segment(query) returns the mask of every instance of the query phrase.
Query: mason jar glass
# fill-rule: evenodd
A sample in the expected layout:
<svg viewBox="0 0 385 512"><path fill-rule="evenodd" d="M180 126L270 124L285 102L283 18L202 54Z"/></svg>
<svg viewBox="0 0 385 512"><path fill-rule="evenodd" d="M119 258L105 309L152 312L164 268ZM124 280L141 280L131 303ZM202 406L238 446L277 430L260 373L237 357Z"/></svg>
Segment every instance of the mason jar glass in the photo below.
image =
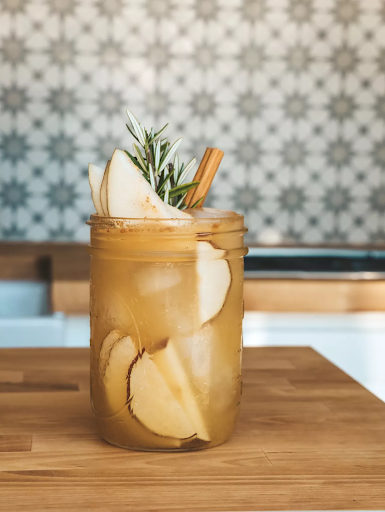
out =
<svg viewBox="0 0 385 512"><path fill-rule="evenodd" d="M228 211L201 209L192 219L120 219L91 215L91 242L89 250L91 257L90 313L91 323L91 402L98 430L103 438L111 444L135 450L182 451L213 447L227 440L233 431L240 401L243 303L243 258L247 251L243 243L244 228L242 216Z"/></svg>

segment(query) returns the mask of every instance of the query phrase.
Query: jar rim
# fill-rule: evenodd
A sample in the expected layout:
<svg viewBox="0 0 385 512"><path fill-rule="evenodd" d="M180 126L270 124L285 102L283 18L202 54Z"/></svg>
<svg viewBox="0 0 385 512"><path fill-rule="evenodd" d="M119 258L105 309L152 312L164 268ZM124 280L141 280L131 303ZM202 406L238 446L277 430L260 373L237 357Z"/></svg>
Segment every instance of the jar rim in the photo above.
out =
<svg viewBox="0 0 385 512"><path fill-rule="evenodd" d="M124 258L139 258L143 259L145 253L147 258L168 261L172 258L189 261L196 257L195 250L190 247L191 242L209 241L212 245L225 248L228 258L243 256L247 251L244 246L243 236L247 230L244 225L244 216L234 212L208 209L201 212L202 217L193 217L184 219L157 219L149 218L135 219L107 217L102 217L94 214L87 223L91 228L91 241L90 254L98 254L100 258L108 256L119 259L123 248ZM170 243L173 248L170 253Z"/></svg>
<svg viewBox="0 0 385 512"><path fill-rule="evenodd" d="M90 220L86 220L86 224L92 226L96 224L114 223L118 224L125 223L142 223L146 224L155 223L162 225L172 225L176 226L190 224L197 224L206 222L221 222L243 220L244 216L233 211L210 208L201 208L199 214L199 215L189 218L151 218L147 217L143 218L124 217L101 216L96 213L90 214ZM186 209L186 213L191 210Z"/></svg>
<svg viewBox="0 0 385 512"><path fill-rule="evenodd" d="M202 239L212 238L214 240L224 236L243 236L248 231L244 224L244 216L231 211L210 209L206 209L198 213L198 217L191 217L180 219L169 219L139 218L134 219L111 217L102 217L96 214L92 214L90 219L87 223L91 228L91 240L95 240L98 238L108 237L111 242L112 239L121 240L129 238L132 241L139 239L146 239L150 240L161 239L165 240L167 239L190 240L191 238Z"/></svg>

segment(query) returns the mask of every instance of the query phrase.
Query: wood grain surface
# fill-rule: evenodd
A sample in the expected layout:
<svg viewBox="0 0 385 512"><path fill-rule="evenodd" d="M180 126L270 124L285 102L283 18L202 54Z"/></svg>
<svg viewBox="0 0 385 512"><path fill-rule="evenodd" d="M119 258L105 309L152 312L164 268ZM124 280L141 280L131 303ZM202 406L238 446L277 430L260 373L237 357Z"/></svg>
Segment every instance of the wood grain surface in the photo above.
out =
<svg viewBox="0 0 385 512"><path fill-rule="evenodd" d="M277 312L301 312L310 313L314 312L331 313L349 313L361 311L385 311L385 280L375 280L371 281L359 280L338 280L284 279L244 279L244 292L245 310L254 311Z"/></svg>
<svg viewBox="0 0 385 512"><path fill-rule="evenodd" d="M86 250L86 244L78 243L54 242L12 242L0 241L0 280L28 280L32 281L61 280L89 280L89 256Z"/></svg>
<svg viewBox="0 0 385 512"><path fill-rule="evenodd" d="M232 439L224 445L205 451L186 453L145 453L128 451L108 445L95 432L89 401L89 353L87 349L0 349L0 510L9 512L44 511L206 511L385 509L385 404L310 348L254 348L244 350L243 397L239 422Z"/></svg>

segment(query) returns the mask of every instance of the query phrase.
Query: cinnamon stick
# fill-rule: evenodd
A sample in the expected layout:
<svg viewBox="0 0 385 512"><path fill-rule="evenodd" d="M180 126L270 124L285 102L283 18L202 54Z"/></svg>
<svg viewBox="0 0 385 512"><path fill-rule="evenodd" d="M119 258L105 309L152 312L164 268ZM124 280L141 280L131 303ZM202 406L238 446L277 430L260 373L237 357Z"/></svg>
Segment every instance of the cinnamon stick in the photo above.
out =
<svg viewBox="0 0 385 512"><path fill-rule="evenodd" d="M216 148L216 152L206 166L204 176L202 179L202 182L204 187L202 197L204 198L202 202L197 206L202 208L206 199L214 178L224 155L224 152Z"/></svg>
<svg viewBox="0 0 385 512"><path fill-rule="evenodd" d="M203 200L198 207L202 207L208 193L210 187L217 171L224 154L223 152L217 148L213 148L210 152L207 160L202 172L200 176L200 183L194 190L193 188L193 193L188 203L186 203L188 207L193 206L199 199L203 198ZM205 155L206 157L207 149Z"/></svg>
<svg viewBox="0 0 385 512"><path fill-rule="evenodd" d="M197 181L201 181L204 171L206 165L213 148L207 147L203 157L198 168L193 180L194 182ZM187 194L184 202L188 206L192 205L191 200L197 187L195 188L190 190Z"/></svg>

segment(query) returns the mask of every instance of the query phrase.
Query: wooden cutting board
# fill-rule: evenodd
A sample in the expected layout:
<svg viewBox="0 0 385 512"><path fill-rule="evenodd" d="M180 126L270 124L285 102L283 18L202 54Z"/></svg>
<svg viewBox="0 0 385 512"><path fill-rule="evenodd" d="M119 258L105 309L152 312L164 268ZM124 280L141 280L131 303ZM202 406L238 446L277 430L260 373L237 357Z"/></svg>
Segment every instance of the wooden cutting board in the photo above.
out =
<svg viewBox="0 0 385 512"><path fill-rule="evenodd" d="M244 350L244 389L239 423L232 439L222 446L206 451L176 454L131 452L111 446L100 439L95 431L89 401L89 349L0 349L0 510L9 512L60 511L220 511L342 509L385 509L385 404L310 348L254 348Z"/></svg>

